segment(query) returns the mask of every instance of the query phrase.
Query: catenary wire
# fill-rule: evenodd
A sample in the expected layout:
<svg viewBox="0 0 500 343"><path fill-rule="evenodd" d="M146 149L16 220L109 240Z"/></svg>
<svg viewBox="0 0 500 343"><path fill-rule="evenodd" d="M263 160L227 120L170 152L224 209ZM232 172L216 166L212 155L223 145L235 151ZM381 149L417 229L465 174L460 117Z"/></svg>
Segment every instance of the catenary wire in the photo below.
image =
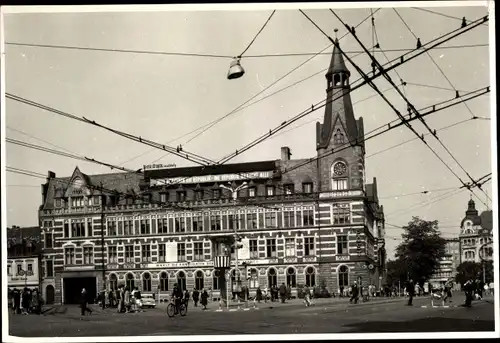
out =
<svg viewBox="0 0 500 343"><path fill-rule="evenodd" d="M475 23L463 28L456 29L450 32L436 38L422 45L422 49L420 51L412 50L417 53L408 57L407 55L411 53L406 53L393 60L400 60L400 62L391 65L383 70L387 72L417 57L424 52L424 50L431 49L448 41L474 28L478 25L479 21L478 19ZM232 159L247 150L259 144L288 125L317 110L323 107L328 103L335 101L340 97L326 101L328 102L320 106L313 105L313 107L310 111L306 110L302 112L275 128L270 130L268 134L267 133L239 149L235 152L218 161L224 163ZM359 84L351 87L347 93L350 93L360 87L368 83L365 79ZM369 82L382 75L383 71L379 71L371 77ZM353 83L363 80L360 78ZM371 72L367 73L371 75Z"/></svg>
<svg viewBox="0 0 500 343"><path fill-rule="evenodd" d="M423 11L437 15L448 18L462 21L462 18L457 17L449 15L443 13L430 10L422 8L416 7L412 7L412 9ZM472 21L466 19L466 23L471 23ZM481 24L487 26L489 25L486 23Z"/></svg>
<svg viewBox="0 0 500 343"><path fill-rule="evenodd" d="M194 136L184 144L190 143L194 139L202 134L222 120L242 110L244 106L257 97L285 78L292 73L297 70L323 52L331 47L330 44L323 49L316 53L312 56L299 64L299 65L280 77L243 103L231 111L224 115L211 122L196 128L189 132L173 139L166 143L168 144L188 136L198 131L198 135ZM153 149L145 152L120 164L122 165L143 156L148 153L155 150ZM369 17L368 16L358 24L357 27L364 23ZM250 106L260 101L259 100L255 102L245 107L245 108ZM167 155L164 155L159 158L154 161L157 161ZM345 33L340 39L341 39L349 33ZM200 130L204 130L199 133ZM374 12L376 13L379 9Z"/></svg>
<svg viewBox="0 0 500 343"><path fill-rule="evenodd" d="M250 48L257 38L267 25L271 19L274 15L276 11L277 10L273 10L269 17L261 28L252 40L244 50L238 57L242 57L248 50Z"/></svg>
<svg viewBox="0 0 500 343"><path fill-rule="evenodd" d="M395 89L407 104L409 111L413 111L419 120L436 139L440 144L469 178L472 182L476 182L474 180L446 146L438 136L437 138L436 132L432 130L418 112L414 106L401 91L397 87L386 72L383 74L386 79ZM466 184L455 172L441 157L436 151L429 146L427 142L412 129L410 125L405 124L433 153L455 176L465 186ZM379 62L374 58L355 34L353 28L350 31L352 35L357 41L359 45L363 48L372 61L372 62L376 64L378 68L382 68ZM392 105L383 95L381 95L392 108L399 117L402 118L401 114ZM350 59L346 54L345 56L356 69L363 75L363 73ZM335 12L330 9L337 19L342 22L346 28L349 28ZM475 195L480 201L484 203L484 201L478 197L472 189L469 189L471 193ZM310 19L310 20L320 31L324 32ZM482 18L483 21L488 21L488 16ZM369 84L376 90L376 86L372 83ZM331 37L325 34L328 38L332 41ZM483 191L489 200L488 195ZM343 51L338 47L341 52ZM428 54L427 49L426 52Z"/></svg>
<svg viewBox="0 0 500 343"><path fill-rule="evenodd" d="M427 51L428 56L431 61L443 76L451 87L455 90L455 91L458 97L459 93L456 88L442 69L436 62L430 53ZM416 39L418 39L417 35L416 35L407 23L395 8L393 8L394 11L403 23L408 30L414 37ZM464 105L470 113L471 117L475 117L474 113L472 111L468 105L468 104L464 103Z"/></svg>

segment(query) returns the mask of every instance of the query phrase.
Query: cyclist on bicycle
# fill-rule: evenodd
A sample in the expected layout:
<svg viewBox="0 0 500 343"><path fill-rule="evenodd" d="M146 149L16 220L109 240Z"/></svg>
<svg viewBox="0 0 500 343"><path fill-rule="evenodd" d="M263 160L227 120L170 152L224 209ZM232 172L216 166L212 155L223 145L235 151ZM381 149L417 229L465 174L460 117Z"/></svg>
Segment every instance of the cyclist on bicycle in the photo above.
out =
<svg viewBox="0 0 500 343"><path fill-rule="evenodd" d="M183 296L182 290L178 286L177 284L174 284L174 287L172 293L172 298L175 302L175 305L176 313L180 313L180 307Z"/></svg>

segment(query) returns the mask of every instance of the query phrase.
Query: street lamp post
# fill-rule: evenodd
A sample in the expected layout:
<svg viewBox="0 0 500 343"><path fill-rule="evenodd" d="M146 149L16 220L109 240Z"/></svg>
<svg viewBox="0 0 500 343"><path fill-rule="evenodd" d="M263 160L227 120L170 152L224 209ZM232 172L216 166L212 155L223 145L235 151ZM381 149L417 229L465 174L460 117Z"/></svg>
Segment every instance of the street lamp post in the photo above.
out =
<svg viewBox="0 0 500 343"><path fill-rule="evenodd" d="M237 204L237 196L239 191L248 187L247 182L243 182L239 187L234 188L230 186L220 185L221 188L225 189L230 191L232 196L234 208L234 218L233 216L234 223L234 233L235 241L234 245L235 257L235 271L237 280L236 283L238 291L240 288L240 273L238 267L238 245L237 240L238 236L237 231L237 212L236 208Z"/></svg>

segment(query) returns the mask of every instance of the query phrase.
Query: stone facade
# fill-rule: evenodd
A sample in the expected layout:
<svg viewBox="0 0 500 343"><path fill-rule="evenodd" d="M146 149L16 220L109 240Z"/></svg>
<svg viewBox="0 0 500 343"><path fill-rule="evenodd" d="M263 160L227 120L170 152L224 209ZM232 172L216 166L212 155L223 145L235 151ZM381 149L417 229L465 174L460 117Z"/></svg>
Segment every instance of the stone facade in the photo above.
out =
<svg viewBox="0 0 500 343"><path fill-rule="evenodd" d="M332 293L357 281L364 285L382 286L385 267L384 228L383 208L378 201L376 180L367 185L364 175L365 168L362 118L355 120L349 93L348 72L338 51L334 49L332 66L326 76L329 101L325 109L324 124L318 124L317 159L292 159L289 147L281 148L281 158L276 160L201 167L169 168L144 168L144 175L129 173L86 175L76 168L71 177L58 178L51 172L41 190L43 201L39 213L44 232L41 238L51 237L53 245L44 249L44 266L51 259L55 272L48 277L45 271L44 285L55 288L56 302L69 302L76 291L75 280L85 279L86 286L96 290L115 288L119 284L138 287L144 292L168 293L176 282L186 289L208 288L216 298L220 286L213 259L221 255L221 246L216 241L221 237L239 235L241 248L231 252L231 267L228 275L234 275L236 252L244 286L248 285L252 293L259 287L264 288L272 285L291 284L294 292L299 285L324 286ZM247 181L247 187L239 192L235 202L225 187L229 181L233 188ZM337 92L344 94L338 99L334 99Z"/></svg>

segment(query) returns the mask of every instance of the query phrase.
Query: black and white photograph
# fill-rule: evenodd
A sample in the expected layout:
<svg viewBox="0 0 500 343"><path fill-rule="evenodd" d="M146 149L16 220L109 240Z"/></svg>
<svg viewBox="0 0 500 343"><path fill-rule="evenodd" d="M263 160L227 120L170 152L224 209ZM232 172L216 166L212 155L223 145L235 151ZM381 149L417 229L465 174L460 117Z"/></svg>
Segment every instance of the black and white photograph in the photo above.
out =
<svg viewBox="0 0 500 343"><path fill-rule="evenodd" d="M198 341L453 338L499 338L498 198L495 24L494 1L351 2L125 5L3 6L0 14L1 78L2 330L4 342Z"/></svg>

